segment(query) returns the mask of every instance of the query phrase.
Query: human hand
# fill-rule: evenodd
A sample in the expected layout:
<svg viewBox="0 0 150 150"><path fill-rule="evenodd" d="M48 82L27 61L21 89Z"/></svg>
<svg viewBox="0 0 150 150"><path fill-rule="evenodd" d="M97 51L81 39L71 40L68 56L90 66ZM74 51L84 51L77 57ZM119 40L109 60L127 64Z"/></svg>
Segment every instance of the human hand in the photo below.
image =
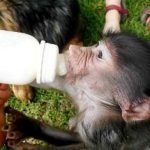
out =
<svg viewBox="0 0 150 150"><path fill-rule="evenodd" d="M9 85L5 84L0 84L0 107L4 105L4 103L8 100L11 95L11 91Z"/></svg>
<svg viewBox="0 0 150 150"><path fill-rule="evenodd" d="M5 102L8 100L11 95L11 91L9 85L5 84L0 84L0 149L4 144L6 136L6 133L3 131L1 131L2 125L3 127L5 123L5 119L4 106Z"/></svg>

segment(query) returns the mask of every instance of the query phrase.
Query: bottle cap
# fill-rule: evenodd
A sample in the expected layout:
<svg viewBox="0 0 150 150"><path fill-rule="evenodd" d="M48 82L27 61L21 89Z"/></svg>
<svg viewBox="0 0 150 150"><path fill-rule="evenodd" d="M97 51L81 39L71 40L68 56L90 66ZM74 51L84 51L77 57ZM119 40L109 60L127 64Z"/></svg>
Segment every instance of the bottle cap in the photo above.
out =
<svg viewBox="0 0 150 150"><path fill-rule="evenodd" d="M37 68L37 72L36 81L38 84L45 83L53 82L56 76L57 70L57 58L59 53L59 49L57 45L46 43L44 42L46 41L41 41L40 47L40 51L38 59Z"/></svg>

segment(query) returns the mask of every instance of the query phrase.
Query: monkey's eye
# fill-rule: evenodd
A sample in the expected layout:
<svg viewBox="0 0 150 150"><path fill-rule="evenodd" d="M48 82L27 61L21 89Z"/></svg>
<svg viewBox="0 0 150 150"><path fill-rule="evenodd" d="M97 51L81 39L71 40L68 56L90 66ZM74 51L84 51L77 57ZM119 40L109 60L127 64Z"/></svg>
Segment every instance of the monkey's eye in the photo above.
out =
<svg viewBox="0 0 150 150"><path fill-rule="evenodd" d="M98 59L102 59L103 53L102 55L102 51L99 51L98 58Z"/></svg>

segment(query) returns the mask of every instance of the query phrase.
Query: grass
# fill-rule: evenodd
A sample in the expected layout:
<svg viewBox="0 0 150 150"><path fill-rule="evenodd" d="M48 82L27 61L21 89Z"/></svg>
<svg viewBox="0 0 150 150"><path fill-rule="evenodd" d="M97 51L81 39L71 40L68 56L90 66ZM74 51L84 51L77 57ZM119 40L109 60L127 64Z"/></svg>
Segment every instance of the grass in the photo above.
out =
<svg viewBox="0 0 150 150"><path fill-rule="evenodd" d="M72 106L71 101L69 97L66 93L64 93L54 90L47 90L35 88L36 95L35 98L30 102L26 103L22 103L15 98L13 94L7 104L8 105L26 114L31 117L33 117L42 121L46 122L52 126L56 126L62 128L68 128L68 122L69 118L73 116L75 112ZM100 32L103 28L105 19L105 5L104 0L79 0L79 3L81 8L81 12L83 20L83 37L84 45L88 46L94 44L98 41ZM150 32L148 32L147 27L143 24L141 23L140 18L142 11L150 5L150 4L149 0L126 0L126 4L129 12L128 18L121 24L121 29L124 30L135 33L137 36L142 37L147 40L150 41ZM37 141L31 139L30 141L33 143ZM5 150L5 148L2 148L2 150Z"/></svg>

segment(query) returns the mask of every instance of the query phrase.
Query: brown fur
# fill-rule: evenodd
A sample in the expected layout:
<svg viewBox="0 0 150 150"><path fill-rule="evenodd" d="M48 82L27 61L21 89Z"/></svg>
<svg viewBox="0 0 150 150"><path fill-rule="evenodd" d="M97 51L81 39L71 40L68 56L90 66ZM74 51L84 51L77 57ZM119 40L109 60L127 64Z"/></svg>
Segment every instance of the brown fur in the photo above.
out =
<svg viewBox="0 0 150 150"><path fill-rule="evenodd" d="M0 11L1 9L0 18L0 29L4 30L15 31L19 31L19 27L17 23L13 17L14 15L15 17L15 14L14 9L13 11L11 7L10 9L10 5L3 1L0 1Z"/></svg>

